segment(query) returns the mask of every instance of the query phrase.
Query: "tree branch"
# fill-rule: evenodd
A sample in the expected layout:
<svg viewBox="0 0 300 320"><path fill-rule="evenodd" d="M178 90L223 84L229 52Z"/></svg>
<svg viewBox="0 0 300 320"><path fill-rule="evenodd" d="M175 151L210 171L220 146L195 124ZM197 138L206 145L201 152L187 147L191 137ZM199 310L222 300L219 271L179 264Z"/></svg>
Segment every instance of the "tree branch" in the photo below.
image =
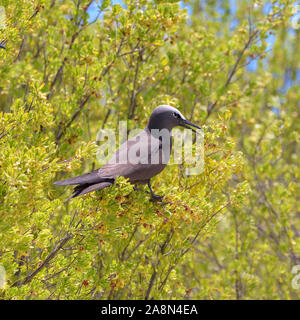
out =
<svg viewBox="0 0 300 320"><path fill-rule="evenodd" d="M37 269L35 270L26 277L25 278L21 283L18 281L13 284L12 287L16 287L15 286L19 287L26 284L31 282L34 277L53 259L68 241L73 238L73 234L70 234L70 233L62 239L58 244L50 253Z"/></svg>

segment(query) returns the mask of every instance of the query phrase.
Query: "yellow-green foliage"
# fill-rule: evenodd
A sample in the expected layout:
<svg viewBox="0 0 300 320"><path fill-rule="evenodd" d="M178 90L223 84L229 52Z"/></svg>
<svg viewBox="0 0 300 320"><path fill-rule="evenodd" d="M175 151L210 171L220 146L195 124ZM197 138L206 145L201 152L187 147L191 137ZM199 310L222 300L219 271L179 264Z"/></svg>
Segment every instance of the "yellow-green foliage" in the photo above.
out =
<svg viewBox="0 0 300 320"><path fill-rule="evenodd" d="M6 28L0 30L0 40L8 39L6 50L0 49L0 264L5 268L7 279L5 288L0 289L0 297L4 299L206 299L299 298L299 290L293 289L291 268L300 260L298 193L299 189L298 149L299 135L299 73L299 31L290 30L290 21L296 1L275 1L266 8L268 1L256 1L255 6L247 1L236 1L235 11L230 5L231 1L185 1L191 14L176 1L124 1L124 6L106 1L45 1L5 0ZM96 158L96 134L102 128L118 129L119 120L128 120L128 129L143 128L153 108L166 103L175 106L188 118L202 126L205 136L205 167L202 175L185 176L185 165L170 165L152 181L156 193L165 195L165 204L152 203L144 188L136 192L122 177L112 187L64 202L71 192L69 187L53 187L53 181L88 172L98 166ZM97 4L100 10L98 19L89 18L89 13ZM275 37L273 52L267 51L270 34ZM256 70L250 72L246 65L257 60Z"/></svg>

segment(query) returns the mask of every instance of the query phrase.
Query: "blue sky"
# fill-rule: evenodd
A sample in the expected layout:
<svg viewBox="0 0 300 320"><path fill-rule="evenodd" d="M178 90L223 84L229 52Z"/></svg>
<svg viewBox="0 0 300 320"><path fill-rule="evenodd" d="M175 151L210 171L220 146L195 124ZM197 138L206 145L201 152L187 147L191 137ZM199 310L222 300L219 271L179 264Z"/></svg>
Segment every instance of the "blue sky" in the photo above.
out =
<svg viewBox="0 0 300 320"><path fill-rule="evenodd" d="M98 13L97 5L94 1L89 8L88 13L90 16L90 21L94 20ZM267 51L272 50L277 37L273 34L269 34L266 40L268 44ZM254 60L246 67L249 72L255 72L257 68L258 64L258 60ZM237 5L237 0L229 0L231 13L233 15L235 14ZM189 15L193 12L191 6L187 4L182 1L180 1L181 8L186 8ZM267 2L264 7L262 11L266 14L270 13L271 6L272 6L270 2ZM282 88L282 91L286 91L289 88L295 84L291 81L286 81L284 88ZM229 29L233 30L238 25L239 21L233 19ZM112 4L119 4L124 6L123 0L112 0ZM288 33L292 36L295 36L295 31L291 27ZM300 70L298 70L296 82L300 83ZM102 19L102 13L99 18ZM267 60L265 60L266 64L267 67ZM300 0L299 3L300 5Z"/></svg>

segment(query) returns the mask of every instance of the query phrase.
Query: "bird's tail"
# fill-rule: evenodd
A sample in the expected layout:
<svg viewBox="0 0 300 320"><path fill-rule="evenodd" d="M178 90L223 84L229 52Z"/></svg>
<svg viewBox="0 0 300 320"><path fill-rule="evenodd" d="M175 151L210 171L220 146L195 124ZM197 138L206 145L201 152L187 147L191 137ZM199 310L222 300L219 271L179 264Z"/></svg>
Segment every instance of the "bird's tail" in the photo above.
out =
<svg viewBox="0 0 300 320"><path fill-rule="evenodd" d="M100 190L112 185L113 183L113 181L105 181L107 182L102 182L95 184L82 184L75 187L72 195L64 201L67 201L71 199L88 193L93 191Z"/></svg>
<svg viewBox="0 0 300 320"><path fill-rule="evenodd" d="M5 45L7 41L8 40L4 40L0 41L0 48L5 49L6 49ZM1 16L0 18L1 20Z"/></svg>

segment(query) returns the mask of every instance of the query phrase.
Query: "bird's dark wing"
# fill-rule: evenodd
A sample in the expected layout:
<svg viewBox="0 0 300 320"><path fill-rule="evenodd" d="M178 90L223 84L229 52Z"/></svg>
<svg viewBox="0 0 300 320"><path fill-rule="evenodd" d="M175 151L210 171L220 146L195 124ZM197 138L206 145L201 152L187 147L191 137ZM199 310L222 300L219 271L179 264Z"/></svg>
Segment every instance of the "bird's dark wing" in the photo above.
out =
<svg viewBox="0 0 300 320"><path fill-rule="evenodd" d="M119 160L124 158L127 163L128 156L128 150L139 141L138 137L141 135L137 135L137 136L129 140L125 143L121 145L114 155L110 161L99 169L93 171L79 176L64 180L54 182L54 184L59 186L81 184L94 184L106 181L110 181L115 178L119 176L124 176L129 177L131 173L135 170L133 166L129 164L121 164ZM142 139L148 139L148 137L143 131Z"/></svg>
<svg viewBox="0 0 300 320"><path fill-rule="evenodd" d="M109 162L99 169L98 174L103 178L114 178L121 176L128 178L132 182L148 179L153 176L151 171L155 169L151 162L151 155L154 156L159 152L159 147L160 143L159 139L151 139L151 135L144 130L139 134L121 145Z"/></svg>
<svg viewBox="0 0 300 320"><path fill-rule="evenodd" d="M108 179L102 178L99 174L99 169L93 171L79 176L64 180L54 182L55 185L61 186L66 185L85 184L90 184L99 183L104 181Z"/></svg>

